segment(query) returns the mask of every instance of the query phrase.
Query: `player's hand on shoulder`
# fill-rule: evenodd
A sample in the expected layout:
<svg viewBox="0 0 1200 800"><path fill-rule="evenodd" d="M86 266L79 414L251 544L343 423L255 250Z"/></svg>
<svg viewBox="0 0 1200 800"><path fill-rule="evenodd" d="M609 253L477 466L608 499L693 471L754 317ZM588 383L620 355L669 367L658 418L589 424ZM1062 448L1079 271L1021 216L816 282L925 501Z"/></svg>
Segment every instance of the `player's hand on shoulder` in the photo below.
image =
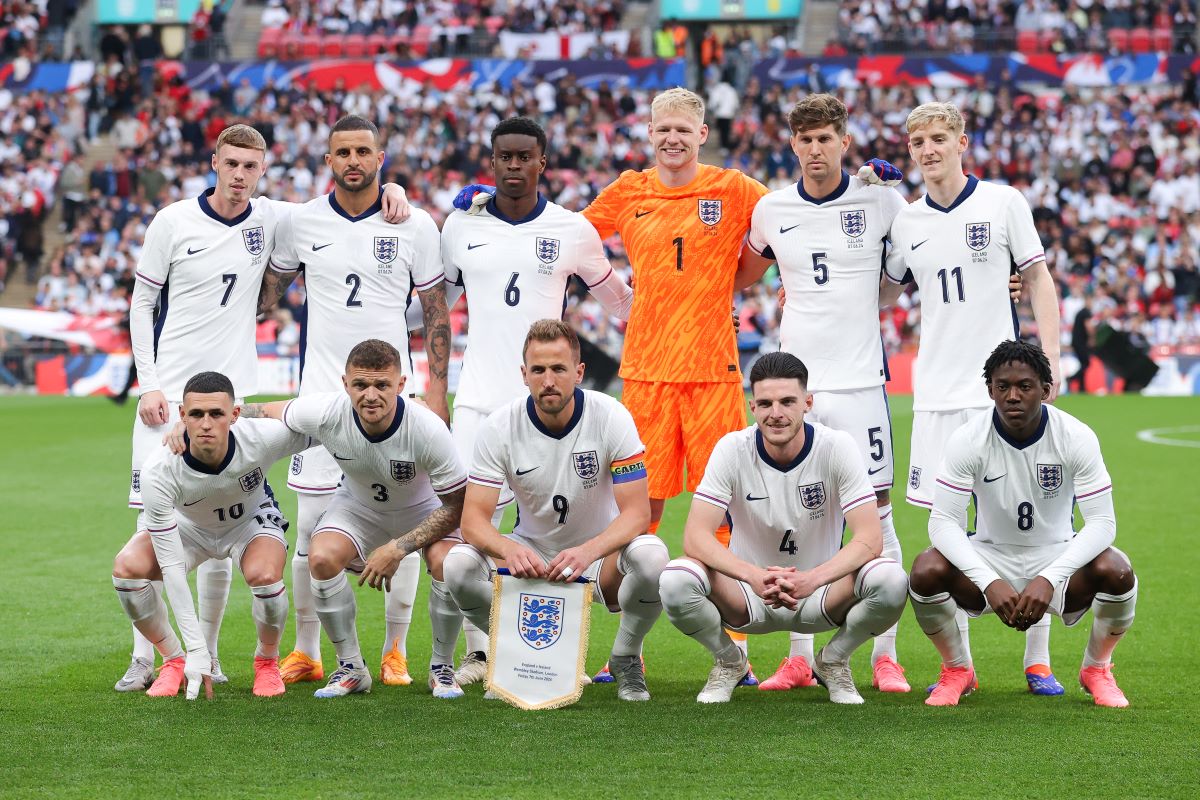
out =
<svg viewBox="0 0 1200 800"><path fill-rule="evenodd" d="M186 700L195 700L198 696L202 684L204 688L206 699L212 699L213 694L212 685L212 658L206 646L193 651L188 652L185 660L184 673L186 681Z"/></svg>
<svg viewBox="0 0 1200 800"><path fill-rule="evenodd" d="M162 444L167 447L175 455L182 455L187 447L184 436L185 436L186 428L182 421L175 423L162 440Z"/></svg>
<svg viewBox="0 0 1200 800"><path fill-rule="evenodd" d="M903 173L896 167L886 160L875 158L869 160L858 169L857 177L869 184L891 187L899 184L903 178Z"/></svg>
<svg viewBox="0 0 1200 800"><path fill-rule="evenodd" d="M386 222L393 224L403 223L409 219L412 208L407 199L406 193L403 187L394 183L388 183L383 186L382 203L382 213Z"/></svg>
<svg viewBox="0 0 1200 800"><path fill-rule="evenodd" d="M513 576L519 578L547 578L546 564L538 554L530 548L507 539L502 556L506 567Z"/></svg>
<svg viewBox="0 0 1200 800"><path fill-rule="evenodd" d="M1018 597L1014 612L1014 627L1018 630L1026 630L1037 622L1043 617L1053 598L1054 587L1047 579L1041 576L1036 576L1025 588Z"/></svg>
<svg viewBox="0 0 1200 800"><path fill-rule="evenodd" d="M1015 612L1019 596L1010 584L1002 579L996 579L986 587L984 594L987 600L988 604L1005 625L1015 628Z"/></svg>
<svg viewBox="0 0 1200 800"><path fill-rule="evenodd" d="M373 589L391 591L391 579L407 552L393 540L377 548L372 552L367 561L358 583L359 587L365 583Z"/></svg>
<svg viewBox="0 0 1200 800"><path fill-rule="evenodd" d="M1014 272L1010 277L1008 286L1010 293L1010 299L1013 304L1017 304L1021 301L1023 282L1020 272Z"/></svg>
<svg viewBox="0 0 1200 800"><path fill-rule="evenodd" d="M778 305L780 309L784 308L786 304L786 292L785 288L781 285L778 291Z"/></svg>
<svg viewBox="0 0 1200 800"><path fill-rule="evenodd" d="M138 414L143 424L153 427L168 422L169 405L162 391L152 390L141 395L138 404Z"/></svg>
<svg viewBox="0 0 1200 800"><path fill-rule="evenodd" d="M496 191L495 187L483 184L472 184L463 188L455 197L452 204L455 209L465 211L469 214L477 214L482 207L489 201Z"/></svg>
<svg viewBox="0 0 1200 800"><path fill-rule="evenodd" d="M563 550L551 561L546 570L548 578L551 582L568 582L580 578L595 559L586 544Z"/></svg>

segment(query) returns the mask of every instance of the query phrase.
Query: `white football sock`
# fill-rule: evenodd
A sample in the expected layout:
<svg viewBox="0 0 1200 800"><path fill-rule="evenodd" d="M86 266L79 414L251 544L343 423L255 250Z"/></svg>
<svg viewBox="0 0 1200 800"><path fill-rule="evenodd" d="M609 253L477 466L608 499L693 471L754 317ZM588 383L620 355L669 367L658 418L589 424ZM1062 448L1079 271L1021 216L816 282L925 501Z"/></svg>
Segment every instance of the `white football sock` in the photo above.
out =
<svg viewBox="0 0 1200 800"><path fill-rule="evenodd" d="M1134 620L1138 586L1136 577L1134 587L1127 593L1120 595L1097 593L1092 603L1093 623L1085 651L1083 666L1088 667L1109 665L1114 649Z"/></svg>
<svg viewBox="0 0 1200 800"><path fill-rule="evenodd" d="M133 648L131 654L133 658L140 658L154 663L156 650L153 644L133 625L132 627L133 635ZM161 599L164 587L162 581L152 581L153 588L157 596Z"/></svg>
<svg viewBox="0 0 1200 800"><path fill-rule="evenodd" d="M701 568L690 560L671 560L664 569L660 578L660 594L663 607L672 624L686 635L696 640L709 650L717 661L727 663L737 663L741 657L739 649L724 629L718 609L708 596L711 590L707 577L701 572Z"/></svg>
<svg viewBox="0 0 1200 800"><path fill-rule="evenodd" d="M792 632L789 636L789 657L802 656L810 666L814 658L814 634L809 634Z"/></svg>
<svg viewBox="0 0 1200 800"><path fill-rule="evenodd" d="M338 660L348 662L360 667L364 665L361 655L356 627L356 605L355 596L343 571L333 578L326 580L311 579L311 584L317 613L324 631L334 646Z"/></svg>
<svg viewBox="0 0 1200 800"><path fill-rule="evenodd" d="M295 554L292 560L292 593L296 619L296 638L295 649L317 661L321 660L320 644L321 638L321 627L316 611L315 602L312 594L308 560L310 538L316 525L332 499L332 493L320 495L302 494L297 493L297 534Z"/></svg>
<svg viewBox="0 0 1200 800"><path fill-rule="evenodd" d="M893 626L901 615L907 600L908 579L905 572L898 562L891 559L881 558L870 561L861 568L855 581L854 596L860 600L849 609L845 621L822 650L826 661L848 661L853 652L866 641Z"/></svg>
<svg viewBox="0 0 1200 800"><path fill-rule="evenodd" d="M973 663L970 647L969 628L970 617L962 608L957 608L955 616L956 627L958 628L961 645L968 663Z"/></svg>
<svg viewBox="0 0 1200 800"><path fill-rule="evenodd" d="M462 624L463 618L452 598L445 582L434 579L431 583L429 598L429 612L431 623L431 636L432 650L430 665L442 664L453 665L455 647Z"/></svg>
<svg viewBox="0 0 1200 800"><path fill-rule="evenodd" d="M934 644L946 666L965 667L972 664L969 651L966 647L957 618L960 615L966 617L947 591L933 596L922 596L910 590L914 614L922 630Z"/></svg>
<svg viewBox="0 0 1200 800"><path fill-rule="evenodd" d="M232 579L232 558L211 559L200 564L196 571L196 580L198 600L197 614L202 632L212 659L218 658L218 642L221 624L227 603Z"/></svg>
<svg viewBox="0 0 1200 800"><path fill-rule="evenodd" d="M659 591L659 578L670 557L665 545L656 536L642 535L635 538L618 556L618 565L625 574L617 594L618 604L622 610L621 619L612 650L612 656L641 656L643 640L663 611Z"/></svg>
<svg viewBox="0 0 1200 800"><path fill-rule="evenodd" d="M258 643L255 653L256 657L279 658L279 645L288 615L289 602L284 582L281 580L268 585L251 587L252 599L252 616L256 624L258 639Z"/></svg>
<svg viewBox="0 0 1200 800"><path fill-rule="evenodd" d="M481 630L470 620L463 619L463 630L465 634L466 648L466 653L479 652L488 653L489 642L487 633Z"/></svg>
<svg viewBox="0 0 1200 800"><path fill-rule="evenodd" d="M125 579L113 577L112 581L123 609L135 627L162 655L164 660L184 656L183 651L178 638L169 624L167 610L153 582L143 579ZM153 662L153 650L149 659Z"/></svg>
<svg viewBox="0 0 1200 800"><path fill-rule="evenodd" d="M385 635L381 657L387 655L395 645L401 654L407 656L406 640L413 613L413 605L421 574L421 558L419 553L412 552L402 560L391 580L391 591L385 590Z"/></svg>
<svg viewBox="0 0 1200 800"><path fill-rule="evenodd" d="M878 508L883 539L882 557L892 559L903 567L903 553L896 533L892 506L888 504ZM881 658L886 656L897 661L896 638L898 625L893 625L884 632L874 638L871 660L872 664Z"/></svg>
<svg viewBox="0 0 1200 800"><path fill-rule="evenodd" d="M485 556L471 545L459 544L449 550L443 562L444 581L456 606L461 610L462 614L483 632L489 629L493 589L491 579L491 570Z"/></svg>
<svg viewBox="0 0 1200 800"><path fill-rule="evenodd" d="M1026 637L1024 659L1024 670L1036 665L1050 666L1050 659L1049 646L1051 614L1047 611L1040 620L1026 631Z"/></svg>

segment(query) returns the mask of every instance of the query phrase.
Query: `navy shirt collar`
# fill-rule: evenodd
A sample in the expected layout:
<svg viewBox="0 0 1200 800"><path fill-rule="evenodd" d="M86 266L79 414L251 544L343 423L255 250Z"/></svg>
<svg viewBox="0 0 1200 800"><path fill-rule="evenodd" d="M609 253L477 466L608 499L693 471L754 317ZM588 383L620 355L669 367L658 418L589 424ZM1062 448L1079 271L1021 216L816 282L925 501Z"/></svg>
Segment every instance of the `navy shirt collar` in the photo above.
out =
<svg viewBox="0 0 1200 800"><path fill-rule="evenodd" d="M366 210L362 214L355 216L346 211L337 201L335 192L331 192L328 196L329 202L332 209L341 216L351 222L357 222L368 218L378 213L382 210L382 199L383 193L381 188L379 195L374 203Z"/></svg>
<svg viewBox="0 0 1200 800"><path fill-rule="evenodd" d="M803 184L803 180L798 181L797 188L800 197L804 200L811 203L819 205L830 202L839 198L849 189L850 175L843 170L841 179L837 188L829 194L821 198L816 198L808 194L805 190Z"/></svg>
<svg viewBox="0 0 1200 800"><path fill-rule="evenodd" d="M758 455L765 464L781 472L789 472L801 464L810 453L813 443L815 431L809 423L804 423L803 429L805 438L804 444L798 455L790 463L782 464L775 461L767 452L761 430L755 429L755 443Z"/></svg>
<svg viewBox="0 0 1200 800"><path fill-rule="evenodd" d="M529 419L535 428L546 436L556 439L562 439L572 432L579 422L583 414L585 394L581 389L575 388L573 393L574 407L571 418L561 432L553 432L544 425L538 416L535 403L532 396L527 397L526 408Z"/></svg>
<svg viewBox="0 0 1200 800"><path fill-rule="evenodd" d="M386 430L379 434L370 434L364 429L359 416L356 411L352 409L352 415L356 426L360 433L371 443L379 443L387 440L393 436L399 428L401 424L405 409L405 404L403 398L398 396L396 410L392 421Z"/></svg>
<svg viewBox="0 0 1200 800"><path fill-rule="evenodd" d="M236 450L236 440L231 429L228 435L228 443L226 456L218 467L214 468L207 465L193 456L190 451L190 439L186 432L183 436L186 448L183 454L183 458L187 466L197 472L210 475L218 475L224 471L234 458Z"/></svg>
<svg viewBox="0 0 1200 800"><path fill-rule="evenodd" d="M1018 440L1011 437L1004 428L998 410L993 409L993 425L1001 439L1014 448L1019 450L1023 450L1036 443L1043 437L1048 423L1048 410L1044 404L1041 409L1041 418L1035 432L1026 440Z"/></svg>
<svg viewBox="0 0 1200 800"><path fill-rule="evenodd" d="M539 192L537 202L531 212L522 218L514 220L508 217L498 209L496 202L495 195L488 202L486 207L489 214L494 217L511 225L520 225L533 220L542 214L547 205L547 201Z"/></svg>
<svg viewBox="0 0 1200 800"><path fill-rule="evenodd" d="M926 201L929 207L944 213L948 213L956 208L968 199L974 192L979 182L975 176L968 175L966 185L949 207L943 207L937 204L927 192Z"/></svg>
<svg viewBox="0 0 1200 800"><path fill-rule="evenodd" d="M209 188L198 197L198 203L203 213L216 221L229 227L235 226L246 220L252 212L252 203L248 202L246 208L242 213L231 219L226 218L220 215L211 205L209 199L215 193L215 188Z"/></svg>

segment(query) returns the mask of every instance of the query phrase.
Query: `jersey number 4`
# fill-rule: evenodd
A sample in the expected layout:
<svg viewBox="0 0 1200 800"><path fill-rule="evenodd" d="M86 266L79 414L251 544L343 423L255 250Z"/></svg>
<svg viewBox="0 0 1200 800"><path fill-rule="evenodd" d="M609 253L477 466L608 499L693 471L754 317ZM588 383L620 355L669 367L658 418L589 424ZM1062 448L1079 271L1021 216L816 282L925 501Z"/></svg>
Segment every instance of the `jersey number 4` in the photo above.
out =
<svg viewBox="0 0 1200 800"><path fill-rule="evenodd" d="M794 529L789 529L784 532L780 545L779 551L791 555L795 555L797 551L798 547L793 537Z"/></svg>

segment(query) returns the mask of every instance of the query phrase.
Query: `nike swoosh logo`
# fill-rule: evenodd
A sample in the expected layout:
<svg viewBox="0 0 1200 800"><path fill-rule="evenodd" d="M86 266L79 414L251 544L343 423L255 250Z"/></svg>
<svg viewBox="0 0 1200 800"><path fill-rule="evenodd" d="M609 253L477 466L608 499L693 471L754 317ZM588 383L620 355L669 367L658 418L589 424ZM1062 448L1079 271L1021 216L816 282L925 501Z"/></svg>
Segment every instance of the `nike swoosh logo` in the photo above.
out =
<svg viewBox="0 0 1200 800"><path fill-rule="evenodd" d="M918 248L928 241L930 239L926 239L919 243L913 244L911 246L911 250L915 251Z"/></svg>
<svg viewBox="0 0 1200 800"><path fill-rule="evenodd" d="M187 250L187 255L193 255L208 249L208 247L200 248L193 250L190 246Z"/></svg>
<svg viewBox="0 0 1200 800"><path fill-rule="evenodd" d="M315 242L312 246L312 252L316 252L333 245L333 243L329 243L318 246Z"/></svg>
<svg viewBox="0 0 1200 800"><path fill-rule="evenodd" d="M868 470L868 475L873 475L885 469L886 469L886 465L877 468Z"/></svg>
<svg viewBox="0 0 1200 800"><path fill-rule="evenodd" d="M529 469L523 470L519 470L521 469L516 470L516 475L521 476L529 473L539 468L540 465Z"/></svg>
<svg viewBox="0 0 1200 800"><path fill-rule="evenodd" d="M199 499L190 503L183 503L184 507L188 507L196 504L207 498L201 498Z"/></svg>
<svg viewBox="0 0 1200 800"><path fill-rule="evenodd" d="M1006 472L1000 476L998 476L991 478L985 476L983 480L985 484L986 483L990 483L998 480L1006 476Z"/></svg>
<svg viewBox="0 0 1200 800"><path fill-rule="evenodd" d="M342 457L338 455L336 454L337 453L333 454L335 459L341 461L349 461L354 460L353 458L349 457Z"/></svg>
<svg viewBox="0 0 1200 800"><path fill-rule="evenodd" d="M653 213L653 210L649 211L635 211L635 218L639 219L642 217Z"/></svg>
<svg viewBox="0 0 1200 800"><path fill-rule="evenodd" d="M469 251L481 247L485 246L490 243L481 243L479 244L468 244L467 249Z"/></svg>
<svg viewBox="0 0 1200 800"><path fill-rule="evenodd" d="M780 234L784 234L800 226L798 224L785 228L781 226L779 232Z"/></svg>
<svg viewBox="0 0 1200 800"><path fill-rule="evenodd" d="M768 496L754 497L749 492L746 496L746 501L753 501L765 499L768 499Z"/></svg>

